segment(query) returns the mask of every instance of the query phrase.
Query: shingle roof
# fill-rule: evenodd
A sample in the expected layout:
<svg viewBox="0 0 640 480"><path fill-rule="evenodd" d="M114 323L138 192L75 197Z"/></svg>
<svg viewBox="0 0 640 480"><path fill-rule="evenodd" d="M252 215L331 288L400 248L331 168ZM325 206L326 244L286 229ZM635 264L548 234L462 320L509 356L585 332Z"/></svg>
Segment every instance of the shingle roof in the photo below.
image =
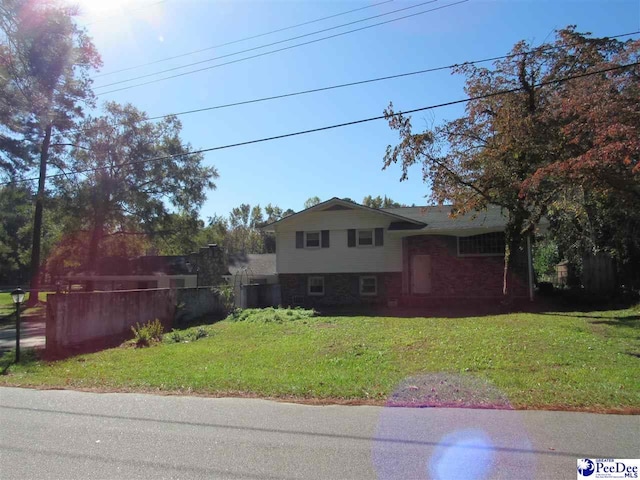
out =
<svg viewBox="0 0 640 480"><path fill-rule="evenodd" d="M494 206L489 206L486 210L477 212L469 213L452 218L450 216L451 210L451 206L442 206L410 207L387 208L381 210L410 219L425 223L427 225L418 231L426 233L447 232L454 231L459 234L466 234L473 235L480 231L488 232L495 231L500 231L504 229L507 219L503 214L500 207ZM402 230L399 228L394 228L394 230Z"/></svg>
<svg viewBox="0 0 640 480"><path fill-rule="evenodd" d="M229 255L228 260L229 271L231 275L233 275L246 268L248 273L254 276L276 275L276 254L233 254L233 255Z"/></svg>
<svg viewBox="0 0 640 480"><path fill-rule="evenodd" d="M148 256L132 257L110 256L99 258L94 272L90 272L87 266L80 267L79 271L85 273L93 273L97 275L155 275L159 274L172 275L186 275L190 274L187 264L187 257L183 255L176 256Z"/></svg>
<svg viewBox="0 0 640 480"><path fill-rule="evenodd" d="M293 218L297 216L302 215L308 212L315 211L332 210L336 206L342 206L351 209L351 208L380 213L392 218L397 221L403 221L415 222L421 220L414 220L410 218L400 216L392 212L393 209L378 209L359 204L349 200L345 200L335 197L333 198L286 217L266 225L261 228L265 231L274 231L274 227L279 224L288 222Z"/></svg>

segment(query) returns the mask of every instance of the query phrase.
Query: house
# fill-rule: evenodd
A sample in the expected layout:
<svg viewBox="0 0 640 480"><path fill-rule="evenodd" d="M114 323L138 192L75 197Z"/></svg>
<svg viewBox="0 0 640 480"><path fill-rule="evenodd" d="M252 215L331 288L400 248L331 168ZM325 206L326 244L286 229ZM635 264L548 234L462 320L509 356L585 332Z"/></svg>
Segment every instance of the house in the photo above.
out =
<svg viewBox="0 0 640 480"><path fill-rule="evenodd" d="M221 284L224 276L228 276L225 254L216 244L211 244L187 255L165 256L154 255L135 257L127 257L111 256L99 258L93 268L86 268L82 267L77 271L73 271L57 277L57 282L71 290L73 285L91 285L91 290L100 290L104 291L163 288L191 288L204 285L208 286Z"/></svg>
<svg viewBox="0 0 640 480"><path fill-rule="evenodd" d="M59 279L61 281L70 285L91 283L93 290L106 291L162 288L173 288L192 287L196 286L197 275L189 271L188 264L184 256L145 256L132 258L112 256L107 256L98 260L94 271L83 271L71 273Z"/></svg>
<svg viewBox="0 0 640 480"><path fill-rule="evenodd" d="M376 209L336 198L332 199L263 227L276 235L276 270L280 284L282 304L315 306L368 304L373 303L420 305L434 300L477 299L501 298L502 294L504 263L504 230L506 219L499 207L491 207L484 211L453 218L449 217L450 207L443 206ZM510 279L513 296L525 298L532 295L532 274L529 243L529 248L516 253L514 260L515 272Z"/></svg>

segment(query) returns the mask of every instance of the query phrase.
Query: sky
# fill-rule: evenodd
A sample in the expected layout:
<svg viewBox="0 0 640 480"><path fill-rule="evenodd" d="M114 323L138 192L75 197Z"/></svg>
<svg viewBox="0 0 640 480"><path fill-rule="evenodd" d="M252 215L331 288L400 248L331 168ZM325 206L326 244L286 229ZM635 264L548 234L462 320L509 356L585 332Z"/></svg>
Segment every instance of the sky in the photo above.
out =
<svg viewBox="0 0 640 480"><path fill-rule="evenodd" d="M80 0L78 23L87 29L103 59L103 68L93 76L98 102L114 101L128 103L156 116L398 74L506 54L519 39L536 45L553 38L555 30L575 23L579 32L590 32L596 36L610 36L640 30L640 0L466 0L436 0L411 9L425 0L408 1L266 0L111 0L107 2ZM308 198L348 197L359 202L367 195L385 195L404 204L428 205L429 186L423 182L419 165L412 169L408 180L400 183L400 166L382 169L386 146L397 143L397 134L382 120L336 129L206 153L203 164L215 166L220 175L201 210L202 219L225 214L242 203L264 206L268 203L300 211ZM465 98L463 77L444 71L180 116L183 140L196 149L216 147L379 116L391 101L397 110L408 110ZM464 106L455 106L420 112L413 117L414 127L421 128L461 116ZM390 23L226 65L221 64L420 12L424 13ZM204 71L119 91L114 90L213 65ZM319 33L312 33L404 8L404 11ZM286 28L356 9L360 10L294 28ZM133 82L107 85L144 75L152 75ZM173 68L177 69L157 76L152 73ZM196 61L202 63L186 68L177 68ZM181 55L203 49L199 54ZM263 45L283 41L270 47Z"/></svg>

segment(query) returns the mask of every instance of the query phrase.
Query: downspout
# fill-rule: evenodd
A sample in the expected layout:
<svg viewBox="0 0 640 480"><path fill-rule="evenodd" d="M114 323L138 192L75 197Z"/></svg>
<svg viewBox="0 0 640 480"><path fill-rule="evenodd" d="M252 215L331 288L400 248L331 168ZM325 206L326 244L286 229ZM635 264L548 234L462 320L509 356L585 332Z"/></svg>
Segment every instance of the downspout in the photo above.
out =
<svg viewBox="0 0 640 480"><path fill-rule="evenodd" d="M531 237L531 233L527 237L527 241L528 273L528 278L529 294L530 302L531 300L533 303L534 297L533 272L532 254Z"/></svg>

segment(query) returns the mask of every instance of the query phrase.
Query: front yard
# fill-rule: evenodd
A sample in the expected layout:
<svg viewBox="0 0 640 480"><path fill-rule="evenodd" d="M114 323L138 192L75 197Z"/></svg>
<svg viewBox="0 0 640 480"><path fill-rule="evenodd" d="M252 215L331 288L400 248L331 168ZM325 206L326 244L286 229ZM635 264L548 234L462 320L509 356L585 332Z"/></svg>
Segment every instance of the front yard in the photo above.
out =
<svg viewBox="0 0 640 480"><path fill-rule="evenodd" d="M11 366L0 380L0 385L101 390L159 392L224 396L257 396L303 401L516 408L559 409L640 413L640 309L587 312L525 313L459 318L407 318L364 316L320 317L303 310L249 310L213 325L165 335L164 343L147 348L123 347L49 363L33 359L22 365ZM10 359L9 353L3 359L6 365Z"/></svg>
<svg viewBox="0 0 640 480"><path fill-rule="evenodd" d="M0 292L0 322L6 323L7 322L14 322L15 305L11 296L10 292ZM44 314L44 303L46 303L46 295L52 292L39 292L38 300L42 303L35 307L29 308L22 311L22 315L35 316ZM28 299L28 294L24 300Z"/></svg>

